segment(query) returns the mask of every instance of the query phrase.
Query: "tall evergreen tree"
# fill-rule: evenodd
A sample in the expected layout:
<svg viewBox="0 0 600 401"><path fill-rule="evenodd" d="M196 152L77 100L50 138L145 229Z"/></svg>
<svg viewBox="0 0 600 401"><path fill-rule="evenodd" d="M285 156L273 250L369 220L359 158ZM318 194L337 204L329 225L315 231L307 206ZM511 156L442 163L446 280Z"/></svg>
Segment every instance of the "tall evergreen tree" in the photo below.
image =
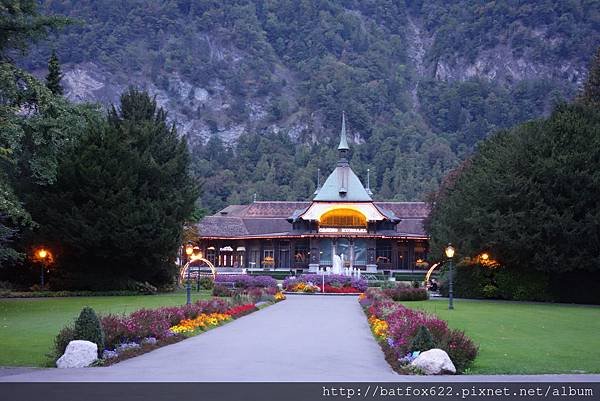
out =
<svg viewBox="0 0 600 401"><path fill-rule="evenodd" d="M63 95L63 89L61 85L62 76L60 64L57 55L54 49L48 62L48 73L46 77L46 87L55 95Z"/></svg>
<svg viewBox="0 0 600 401"><path fill-rule="evenodd" d="M121 107L110 110L107 122L91 129L60 163L58 182L43 194L44 201L37 209L36 217L41 223L40 235L48 241L55 241L55 247L61 254L58 270L64 273L62 285L66 287L90 288L125 287L130 280L147 281L157 285L169 282L174 277L176 251L181 242L184 221L192 213L197 192L188 172L189 157L185 140L179 137L173 125L167 123L166 114L147 93L131 89L121 96Z"/></svg>
<svg viewBox="0 0 600 401"><path fill-rule="evenodd" d="M598 47L597 51L594 58L591 62L586 81L579 96L578 100L584 103L600 107L600 47Z"/></svg>

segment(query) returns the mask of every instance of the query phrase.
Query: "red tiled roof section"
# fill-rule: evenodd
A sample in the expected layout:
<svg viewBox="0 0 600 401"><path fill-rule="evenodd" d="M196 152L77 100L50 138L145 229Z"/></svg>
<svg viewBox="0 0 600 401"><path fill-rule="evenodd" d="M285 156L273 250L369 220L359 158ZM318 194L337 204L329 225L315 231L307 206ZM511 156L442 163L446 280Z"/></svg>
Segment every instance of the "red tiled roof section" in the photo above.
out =
<svg viewBox="0 0 600 401"><path fill-rule="evenodd" d="M249 235L245 225L243 219L236 217L214 216L208 216L203 218L199 224L197 225L200 237L215 237L238 236Z"/></svg>
<svg viewBox="0 0 600 401"><path fill-rule="evenodd" d="M424 202L373 202L378 206L391 211L400 219L422 219L426 218L429 214L430 210L429 204Z"/></svg>
<svg viewBox="0 0 600 401"><path fill-rule="evenodd" d="M258 201L248 205L232 205L215 214L215 216L221 216L225 215L239 217L249 218L258 217L287 218L292 215L295 210L305 208L309 206L310 202L277 201L276 201Z"/></svg>

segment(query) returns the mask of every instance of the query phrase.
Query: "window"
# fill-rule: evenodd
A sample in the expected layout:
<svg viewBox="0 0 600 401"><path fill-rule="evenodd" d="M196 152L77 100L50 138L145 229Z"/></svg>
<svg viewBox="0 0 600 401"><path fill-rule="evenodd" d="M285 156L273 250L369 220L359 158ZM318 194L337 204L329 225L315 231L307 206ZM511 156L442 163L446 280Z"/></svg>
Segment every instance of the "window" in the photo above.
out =
<svg viewBox="0 0 600 401"><path fill-rule="evenodd" d="M251 268L255 268L260 267L260 251L257 249L251 249L248 253L248 267Z"/></svg>
<svg viewBox="0 0 600 401"><path fill-rule="evenodd" d="M290 252L289 248L283 248L279 250L278 267L284 269L289 269L290 267Z"/></svg>
<svg viewBox="0 0 600 401"><path fill-rule="evenodd" d="M308 244L306 243L297 243L295 244L294 253L294 262L298 264L304 264L308 263L309 259L308 256Z"/></svg>
<svg viewBox="0 0 600 401"><path fill-rule="evenodd" d="M208 261L209 261L214 265L216 265L216 252L214 247L208 247L206 253L206 257Z"/></svg>
<svg viewBox="0 0 600 401"><path fill-rule="evenodd" d="M274 267L274 253L273 249L265 249L263 252L263 259L262 263L263 267L267 268L271 268Z"/></svg>
<svg viewBox="0 0 600 401"><path fill-rule="evenodd" d="M391 244L387 243L377 243L376 254L376 263L378 264L382 263L383 264L387 264L391 263L392 255L392 251Z"/></svg>
<svg viewBox="0 0 600 401"><path fill-rule="evenodd" d="M367 222L365 216L361 213L357 211L350 209L346 209L342 208L340 209L335 209L331 211L327 212L321 216L320 221L320 226L325 227L359 227L363 228L367 226Z"/></svg>

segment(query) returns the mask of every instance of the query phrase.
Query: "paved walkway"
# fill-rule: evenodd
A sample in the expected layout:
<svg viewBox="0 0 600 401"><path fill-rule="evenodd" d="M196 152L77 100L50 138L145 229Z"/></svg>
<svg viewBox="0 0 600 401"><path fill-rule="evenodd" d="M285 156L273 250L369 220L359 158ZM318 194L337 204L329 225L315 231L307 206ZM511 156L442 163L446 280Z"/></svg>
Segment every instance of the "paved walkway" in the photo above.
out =
<svg viewBox="0 0 600 401"><path fill-rule="evenodd" d="M287 300L200 335L108 367L76 369L0 369L0 382L31 381L266 381L362 381L366 382L383 381L541 381L600 381L600 375L480 376L404 376L395 374L386 362L379 346L373 339L366 319L355 297L307 296L289 296Z"/></svg>
<svg viewBox="0 0 600 401"><path fill-rule="evenodd" d="M323 380L389 380L397 377L386 362L378 345L373 339L367 322L355 297L299 296L289 296L287 301L281 302L203 334L108 367L77 369L41 369L30 372L0 376L0 381L300 381Z"/></svg>

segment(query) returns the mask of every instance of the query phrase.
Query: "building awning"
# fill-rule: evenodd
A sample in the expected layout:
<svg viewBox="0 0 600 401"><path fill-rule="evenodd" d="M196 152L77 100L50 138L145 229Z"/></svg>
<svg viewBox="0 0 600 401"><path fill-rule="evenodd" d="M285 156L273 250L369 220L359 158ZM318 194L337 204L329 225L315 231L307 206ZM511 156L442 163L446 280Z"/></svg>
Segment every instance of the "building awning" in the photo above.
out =
<svg viewBox="0 0 600 401"><path fill-rule="evenodd" d="M319 221L322 215L336 209L350 209L358 212L365 216L367 221L380 221L386 219L386 216L380 212L381 211L370 202L360 203L332 202L313 202L307 210L297 217L306 220Z"/></svg>
<svg viewBox="0 0 600 401"><path fill-rule="evenodd" d="M231 246L228 246L220 248L220 251L222 252L226 252L230 251L229 252L233 251L233 248Z"/></svg>
<svg viewBox="0 0 600 401"><path fill-rule="evenodd" d="M246 251L246 248L242 246L240 246L236 248L236 251Z"/></svg>

